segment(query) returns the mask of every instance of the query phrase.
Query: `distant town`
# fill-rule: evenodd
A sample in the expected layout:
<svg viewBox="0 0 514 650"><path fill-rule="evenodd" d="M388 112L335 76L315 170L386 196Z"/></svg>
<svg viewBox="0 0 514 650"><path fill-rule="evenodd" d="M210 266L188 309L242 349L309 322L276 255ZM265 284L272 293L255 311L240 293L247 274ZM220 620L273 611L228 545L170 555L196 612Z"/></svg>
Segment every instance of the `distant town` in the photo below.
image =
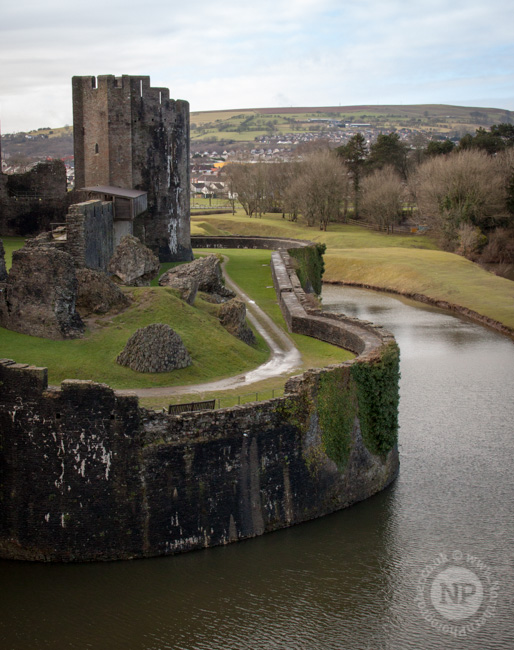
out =
<svg viewBox="0 0 514 650"><path fill-rule="evenodd" d="M450 140L456 144L467 133L474 134L477 128L486 128L496 123L514 123L514 112L498 109L472 108L438 105L402 106L362 107L262 109L191 114L190 176L192 197L199 196L218 197L224 194L224 183L218 176L226 162L280 162L292 160L321 146L338 147L347 143L357 132L363 135L368 146L374 143L380 134L395 133L413 149L424 147L431 140ZM66 167L68 187L73 189L75 181L72 126L67 125L60 128L41 128L34 131L1 135L1 169L4 174L21 173L27 171L40 161L57 158L63 161Z"/></svg>

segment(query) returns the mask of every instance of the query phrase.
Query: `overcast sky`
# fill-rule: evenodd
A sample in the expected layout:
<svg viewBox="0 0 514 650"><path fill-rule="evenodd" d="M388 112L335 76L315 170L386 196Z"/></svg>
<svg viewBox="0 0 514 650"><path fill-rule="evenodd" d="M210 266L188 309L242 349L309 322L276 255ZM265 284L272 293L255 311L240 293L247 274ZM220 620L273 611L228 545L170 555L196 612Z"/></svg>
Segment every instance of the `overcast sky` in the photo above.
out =
<svg viewBox="0 0 514 650"><path fill-rule="evenodd" d="M441 103L514 109L514 4L513 0L277 0L261 0L247 4L244 0L195 1L161 0L90 0L80 3L58 0L5 0L0 15L0 119L3 133L72 123L71 82L72 75L129 74L150 74L152 85L168 87L172 98L189 100L192 111L199 110L263 107Z"/></svg>

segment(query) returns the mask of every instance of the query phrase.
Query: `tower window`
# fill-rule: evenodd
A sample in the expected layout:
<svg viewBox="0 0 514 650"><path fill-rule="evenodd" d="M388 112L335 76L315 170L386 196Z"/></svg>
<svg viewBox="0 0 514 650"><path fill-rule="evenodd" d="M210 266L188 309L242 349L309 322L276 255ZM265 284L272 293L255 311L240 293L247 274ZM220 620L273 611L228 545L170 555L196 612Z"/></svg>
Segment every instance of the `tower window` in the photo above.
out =
<svg viewBox="0 0 514 650"><path fill-rule="evenodd" d="M99 146L97 142L95 145L95 154L98 154L99 152Z"/></svg>

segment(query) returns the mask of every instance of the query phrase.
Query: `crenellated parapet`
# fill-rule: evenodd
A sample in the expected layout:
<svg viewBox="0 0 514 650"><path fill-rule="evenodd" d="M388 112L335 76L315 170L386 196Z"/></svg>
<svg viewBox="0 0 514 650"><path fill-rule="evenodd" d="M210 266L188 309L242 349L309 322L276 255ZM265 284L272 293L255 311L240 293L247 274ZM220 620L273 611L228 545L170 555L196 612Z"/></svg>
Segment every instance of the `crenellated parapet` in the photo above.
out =
<svg viewBox="0 0 514 650"><path fill-rule="evenodd" d="M188 261L192 259L190 239L189 180L189 105L187 101L170 99L168 89L151 87L149 76L113 75L103 75L96 77L72 77L76 189L95 186L112 186L145 191L148 195L148 210L135 226L135 233L164 261Z"/></svg>

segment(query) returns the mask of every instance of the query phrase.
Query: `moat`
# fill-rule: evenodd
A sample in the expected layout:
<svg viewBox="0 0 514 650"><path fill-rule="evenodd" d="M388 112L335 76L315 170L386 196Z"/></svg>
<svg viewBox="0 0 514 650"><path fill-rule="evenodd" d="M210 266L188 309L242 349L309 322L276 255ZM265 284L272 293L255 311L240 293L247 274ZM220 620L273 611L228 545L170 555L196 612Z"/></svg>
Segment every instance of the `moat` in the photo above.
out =
<svg viewBox="0 0 514 650"><path fill-rule="evenodd" d="M46 565L1 561L3 614L0 629L1 647L20 650L28 648L222 650L240 650L249 648L309 650L439 648L486 649L514 647L512 540L514 536L514 505L511 470L514 447L513 429L514 413L514 343L505 337L432 308L419 307L382 294L325 286L324 308L380 323L393 332L401 349L400 476L392 487L369 500L325 518L242 543L183 555L142 561L73 565ZM424 567L439 554L457 551L472 554L488 565L500 583L496 614L478 632L458 640L435 630L421 617L414 601L417 583Z"/></svg>

